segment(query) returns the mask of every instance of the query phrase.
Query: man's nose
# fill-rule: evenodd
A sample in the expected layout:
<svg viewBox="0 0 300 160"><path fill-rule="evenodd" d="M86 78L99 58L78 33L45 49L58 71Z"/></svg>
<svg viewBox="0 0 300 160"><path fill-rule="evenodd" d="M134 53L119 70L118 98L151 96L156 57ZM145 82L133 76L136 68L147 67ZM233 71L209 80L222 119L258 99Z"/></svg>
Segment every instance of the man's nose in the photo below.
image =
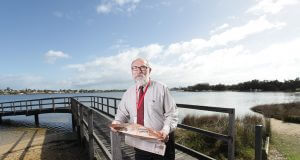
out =
<svg viewBox="0 0 300 160"><path fill-rule="evenodd" d="M142 67L138 67L139 74L140 73L142 73L143 72L141 68Z"/></svg>

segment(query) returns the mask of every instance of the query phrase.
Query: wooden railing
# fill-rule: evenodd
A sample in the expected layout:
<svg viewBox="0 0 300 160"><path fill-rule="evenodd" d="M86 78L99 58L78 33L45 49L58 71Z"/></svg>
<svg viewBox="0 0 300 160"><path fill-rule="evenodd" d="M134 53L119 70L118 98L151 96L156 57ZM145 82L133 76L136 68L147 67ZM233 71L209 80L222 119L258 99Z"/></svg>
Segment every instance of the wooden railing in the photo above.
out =
<svg viewBox="0 0 300 160"><path fill-rule="evenodd" d="M2 118L3 116L24 115L28 116L33 115L35 116L35 124L38 128L39 124L39 114L56 112L57 113L69 113L70 111L70 97L57 97L55 98L45 98L41 99L23 100L16 101L10 102L1 102L0 105L0 123L2 123Z"/></svg>
<svg viewBox="0 0 300 160"><path fill-rule="evenodd" d="M96 134L93 128L93 114L99 112L100 112L112 118L114 117L117 112L117 105L121 99L119 98L106 97L92 96L77 96L75 97L63 97L49 98L30 100L7 102L0 103L1 111L1 116L0 117L6 114L17 114L23 111L23 114L34 114L41 112L46 109L56 110L58 105L66 107L71 107L73 129L75 124L79 125L79 130L77 130L80 135L82 141L85 137L89 144L90 156L91 159L94 158L94 145L93 147L94 140L103 151L108 159L115 159ZM228 146L228 160L234 160L234 142L235 132L234 128L235 124L235 110L232 108L223 108L203 106L192 105L182 104L177 104L177 108L182 108L208 111L225 113L229 114L228 134L226 135L205 130L182 124L178 124L178 128L180 128L191 131L220 140L227 142ZM182 145L176 143L175 146L176 148L185 152L197 158L202 159L213 159L213 158L186 147ZM117 152L114 147L113 145L112 151ZM112 134L111 138L114 139Z"/></svg>
<svg viewBox="0 0 300 160"><path fill-rule="evenodd" d="M222 108L216 107L202 106L182 104L177 104L178 109L179 108L184 108L189 109L209 111L216 112L226 113L229 115L228 134L224 135L224 134L217 133L194 127L182 124L178 124L178 128L180 128L198 133L207 136L220 140L227 142L228 146L228 158L229 160L233 160L234 158L234 152L235 150L234 145L235 129L234 131L235 121L235 109L231 108ZM74 97L78 100L83 103L88 103L92 106L91 107L113 118L117 112L117 108L118 102L122 99L118 98L107 97L87 96L81 96L79 97ZM176 148L189 154L197 158L202 159L213 159L213 158L186 147L180 144L176 143L175 146ZM117 153L121 153L118 151L114 148L111 150ZM111 143L115 145L113 146L119 146L114 142ZM115 138L112 139L118 140L120 138ZM81 99L89 99L87 100L79 100Z"/></svg>
<svg viewBox="0 0 300 160"><path fill-rule="evenodd" d="M29 114L32 112L30 111L38 111L42 112L43 109L53 109L55 112L55 109L60 108L65 108L69 107L70 101L70 97L56 97L54 98L32 99L30 100L22 100L10 102L1 102L0 105L0 112L2 116L5 116L7 114L12 115L23 114L23 112L25 112Z"/></svg>

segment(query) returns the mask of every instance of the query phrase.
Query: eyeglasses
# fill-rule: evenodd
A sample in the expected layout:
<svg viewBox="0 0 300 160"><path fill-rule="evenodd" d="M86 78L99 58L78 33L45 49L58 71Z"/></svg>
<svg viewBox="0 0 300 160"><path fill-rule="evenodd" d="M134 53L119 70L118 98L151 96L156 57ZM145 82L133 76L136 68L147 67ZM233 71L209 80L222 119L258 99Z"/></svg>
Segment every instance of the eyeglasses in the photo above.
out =
<svg viewBox="0 0 300 160"><path fill-rule="evenodd" d="M140 67L136 66L132 66L131 69L134 71L139 71L137 70L145 71L149 68L146 66L138 66Z"/></svg>

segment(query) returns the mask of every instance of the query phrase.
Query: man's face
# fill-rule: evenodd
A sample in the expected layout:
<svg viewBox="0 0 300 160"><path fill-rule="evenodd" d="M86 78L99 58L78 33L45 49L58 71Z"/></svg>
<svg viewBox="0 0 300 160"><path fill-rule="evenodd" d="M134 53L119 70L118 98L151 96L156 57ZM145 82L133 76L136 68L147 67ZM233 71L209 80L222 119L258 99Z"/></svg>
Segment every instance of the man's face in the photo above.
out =
<svg viewBox="0 0 300 160"><path fill-rule="evenodd" d="M138 85L144 85L148 82L150 74L151 69L150 68L143 60L137 60L133 62L131 68L133 78Z"/></svg>

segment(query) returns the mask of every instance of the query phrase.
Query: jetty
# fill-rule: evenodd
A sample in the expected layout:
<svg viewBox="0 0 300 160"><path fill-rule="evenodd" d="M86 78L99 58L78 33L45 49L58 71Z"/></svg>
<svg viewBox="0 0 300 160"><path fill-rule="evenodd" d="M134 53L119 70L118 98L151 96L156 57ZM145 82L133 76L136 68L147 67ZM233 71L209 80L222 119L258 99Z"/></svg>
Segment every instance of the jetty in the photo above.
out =
<svg viewBox="0 0 300 160"><path fill-rule="evenodd" d="M117 106L121 99L112 97L90 96L76 96L72 97L58 97L38 99L23 100L6 102L0 102L0 125L2 121L2 117L9 116L23 115L35 117L35 125L39 127L39 114L56 113L68 113L72 114L72 127L74 132L77 132L79 141L89 150L89 159L127 160L134 159L135 152L133 147L129 146L124 143L124 135L119 133L111 132L109 127L117 111ZM228 151L227 158L230 160L234 160L234 143L235 109L231 108L225 108L205 106L181 104L177 104L177 108L182 108L196 110L201 110L228 114L229 119L227 131L228 129L228 134L222 134L182 124L178 124L178 128L180 128L201 134L206 136L225 141L228 146ZM175 145L176 150L175 155L175 160L185 160L204 159L213 160L214 158L177 143Z"/></svg>

